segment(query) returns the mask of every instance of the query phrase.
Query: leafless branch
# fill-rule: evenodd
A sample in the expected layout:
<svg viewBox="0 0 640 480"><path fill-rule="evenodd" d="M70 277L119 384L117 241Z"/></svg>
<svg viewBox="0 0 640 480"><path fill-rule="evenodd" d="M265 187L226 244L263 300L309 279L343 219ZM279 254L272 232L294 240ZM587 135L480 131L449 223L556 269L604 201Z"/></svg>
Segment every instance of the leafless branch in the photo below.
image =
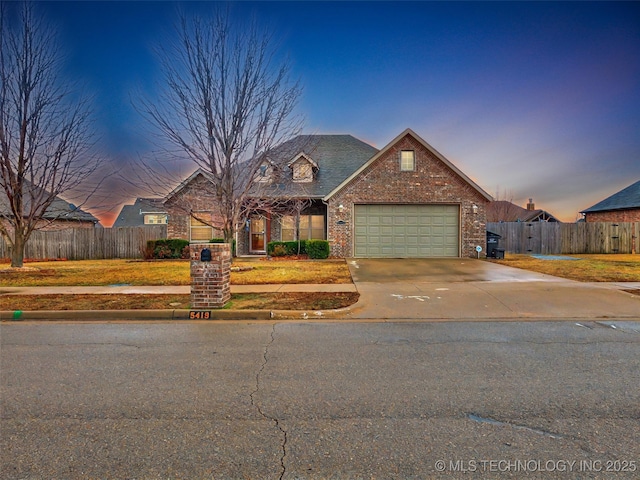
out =
<svg viewBox="0 0 640 480"><path fill-rule="evenodd" d="M207 174L211 183L211 191L219 211L220 229L228 241L232 239L251 189L255 189L253 180L257 170L273 148L299 133L302 122L294 113L301 91L299 83L291 80L289 62L277 62L275 55L272 36L259 28L255 20L246 28L232 23L228 11L218 10L212 18L190 18L180 15L175 44L160 50L164 75L164 89L159 101L144 100L140 109L156 128L161 136L187 156L195 166Z"/></svg>
<svg viewBox="0 0 640 480"><path fill-rule="evenodd" d="M8 4L1 2L0 8L0 233L6 237L12 250L12 266L22 266L25 244L32 232L43 226L46 212L58 195L87 184L87 180L97 169L98 163L91 151L93 146L88 102L73 91L74 85L63 81L60 75L61 55L57 44L55 30L46 25L43 19L36 15L31 3L26 2L22 5L19 21L14 25L10 23Z"/></svg>

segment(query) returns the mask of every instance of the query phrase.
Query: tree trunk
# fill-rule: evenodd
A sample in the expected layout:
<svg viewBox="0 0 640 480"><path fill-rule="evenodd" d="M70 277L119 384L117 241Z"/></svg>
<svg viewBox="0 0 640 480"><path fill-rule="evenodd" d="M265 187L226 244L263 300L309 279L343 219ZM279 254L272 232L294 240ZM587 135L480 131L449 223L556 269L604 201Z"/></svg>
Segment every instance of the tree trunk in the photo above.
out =
<svg viewBox="0 0 640 480"><path fill-rule="evenodd" d="M14 239L11 251L11 268L19 268L23 267L24 261L24 256L25 244L26 244L23 233L17 228L14 235Z"/></svg>
<svg viewBox="0 0 640 480"><path fill-rule="evenodd" d="M223 236L225 243L228 243L230 247L232 261L236 254L233 242L234 242L235 231L233 227L233 222L226 222L226 223L223 229Z"/></svg>

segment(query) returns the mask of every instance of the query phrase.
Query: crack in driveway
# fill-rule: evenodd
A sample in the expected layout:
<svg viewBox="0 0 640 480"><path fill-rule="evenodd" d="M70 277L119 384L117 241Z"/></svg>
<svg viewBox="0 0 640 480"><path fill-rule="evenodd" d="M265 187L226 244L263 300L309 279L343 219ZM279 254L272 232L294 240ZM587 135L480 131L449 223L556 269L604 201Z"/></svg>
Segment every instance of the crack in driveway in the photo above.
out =
<svg viewBox="0 0 640 480"><path fill-rule="evenodd" d="M256 379L255 390L250 395L251 403L262 417L274 423L276 427L281 433L283 438L281 444L282 454L280 458L281 473L278 478L281 480L284 476L286 471L285 458L287 453L286 449L287 443L287 433L281 426L279 420L275 417L271 416L264 411L256 400L255 396L256 396L260 389L260 377L268 362L269 347L275 342L275 336L276 324L273 324L269 341L265 346L263 352L263 361L256 375Z"/></svg>

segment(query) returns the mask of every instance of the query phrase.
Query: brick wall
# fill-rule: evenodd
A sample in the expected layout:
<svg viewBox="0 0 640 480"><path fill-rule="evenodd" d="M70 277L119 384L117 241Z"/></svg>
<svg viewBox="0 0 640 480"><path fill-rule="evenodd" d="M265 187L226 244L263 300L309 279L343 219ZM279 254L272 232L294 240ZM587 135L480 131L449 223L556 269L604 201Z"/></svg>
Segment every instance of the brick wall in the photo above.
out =
<svg viewBox="0 0 640 480"><path fill-rule="evenodd" d="M203 175L198 175L176 195L168 200L165 205L168 214L167 233L168 238L178 238L190 240L190 212L209 212L215 220L218 213L215 207L217 203L214 195L210 192L211 188L211 184ZM215 230L212 238L222 236L219 231Z"/></svg>
<svg viewBox="0 0 640 480"><path fill-rule="evenodd" d="M420 143L411 136L407 134L348 185L330 199L328 207L328 234L332 250L331 254L340 257L348 257L352 255L353 236L353 218L354 204L376 203L423 204L456 204L460 206L461 244L461 256L466 257L476 257L475 246L480 245L485 249L486 237L486 208L488 200ZM416 171L400 171L399 158L401 150L415 150ZM477 213L473 213L473 205L478 205ZM345 207L341 213L338 209L341 203Z"/></svg>
<svg viewBox="0 0 640 480"><path fill-rule="evenodd" d="M640 208L633 209L587 213L585 215L585 222L640 222Z"/></svg>
<svg viewBox="0 0 640 480"><path fill-rule="evenodd" d="M190 249L191 271L191 309L222 308L230 299L230 283L231 253L229 244L192 244ZM208 248L211 252L211 261L201 261L201 253L204 248Z"/></svg>

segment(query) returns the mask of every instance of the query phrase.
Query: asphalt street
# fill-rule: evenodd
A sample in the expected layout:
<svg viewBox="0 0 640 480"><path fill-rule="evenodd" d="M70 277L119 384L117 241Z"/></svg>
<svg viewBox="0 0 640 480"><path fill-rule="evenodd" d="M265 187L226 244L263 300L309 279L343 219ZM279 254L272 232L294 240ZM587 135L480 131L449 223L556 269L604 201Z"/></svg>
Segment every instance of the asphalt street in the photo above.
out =
<svg viewBox="0 0 640 480"><path fill-rule="evenodd" d="M5 323L0 325L1 396L0 477L4 479L74 479L97 478L175 479L465 478L636 478L640 477L640 321L566 321L560 322L341 322L263 322L80 324Z"/></svg>

